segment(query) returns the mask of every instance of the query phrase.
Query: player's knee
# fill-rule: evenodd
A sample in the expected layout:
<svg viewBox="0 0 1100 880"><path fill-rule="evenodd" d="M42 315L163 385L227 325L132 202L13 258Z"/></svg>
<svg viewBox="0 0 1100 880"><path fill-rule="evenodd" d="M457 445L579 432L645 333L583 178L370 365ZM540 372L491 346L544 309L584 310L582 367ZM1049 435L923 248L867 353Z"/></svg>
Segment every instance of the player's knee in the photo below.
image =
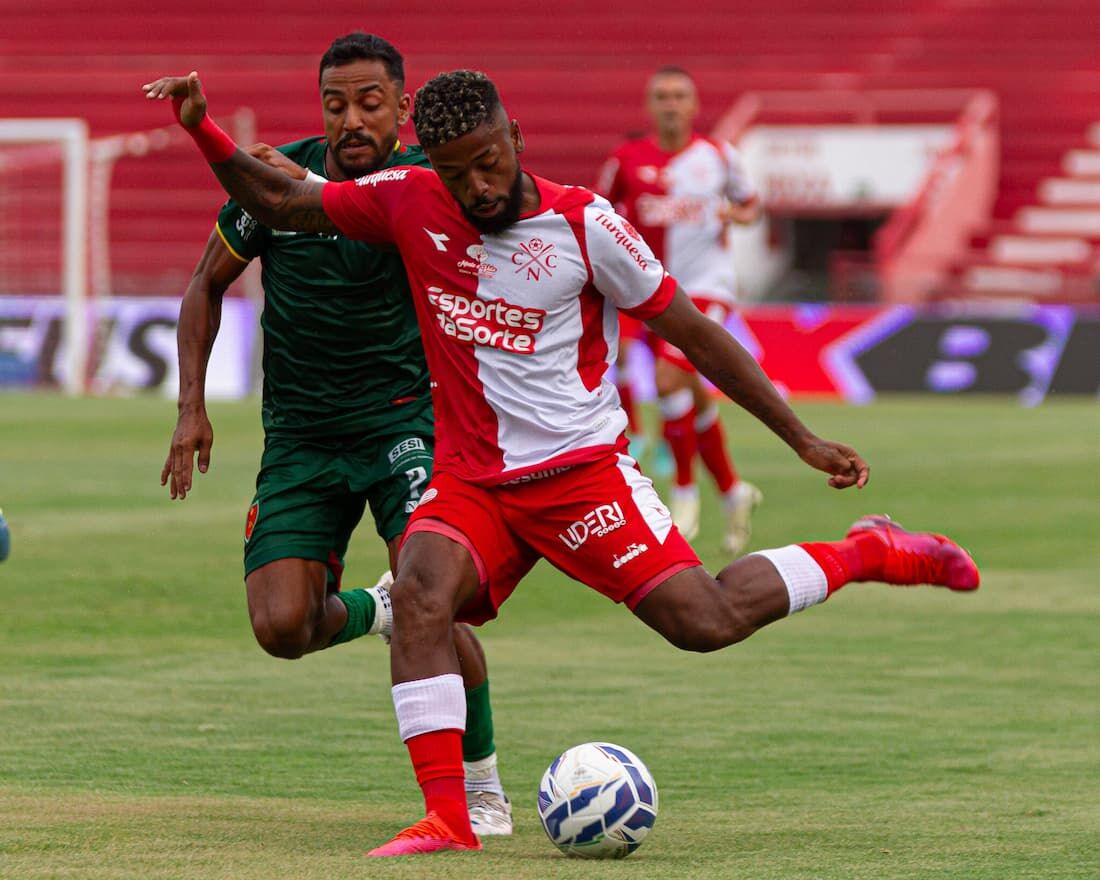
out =
<svg viewBox="0 0 1100 880"><path fill-rule="evenodd" d="M428 628L445 628L449 634L453 619L453 598L436 584L413 571L400 574L391 589L395 624L407 632Z"/></svg>
<svg viewBox="0 0 1100 880"><path fill-rule="evenodd" d="M267 611L253 612L251 616L253 632L260 647L271 656L282 659L297 659L307 653L312 637L312 622L308 614L300 609L288 609L277 613L271 613Z"/></svg>

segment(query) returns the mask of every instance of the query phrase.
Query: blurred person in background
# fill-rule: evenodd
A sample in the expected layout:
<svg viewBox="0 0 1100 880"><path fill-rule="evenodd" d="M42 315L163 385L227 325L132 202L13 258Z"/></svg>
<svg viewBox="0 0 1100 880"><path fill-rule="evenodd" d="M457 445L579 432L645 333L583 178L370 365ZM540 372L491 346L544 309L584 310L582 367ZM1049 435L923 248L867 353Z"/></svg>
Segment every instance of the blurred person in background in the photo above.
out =
<svg viewBox="0 0 1100 880"><path fill-rule="evenodd" d="M651 133L623 142L602 165L596 188L633 224L701 311L722 325L736 304L737 285L729 226L754 224L762 214L761 202L734 147L702 136L693 129L700 107L693 78L680 67L666 66L652 75L645 90L646 108L652 124ZM694 473L695 458L700 457L722 498L726 517L723 548L738 555L750 541L752 512L763 498L759 488L740 478L728 450L717 404L699 373L679 349L660 339L650 340L656 361L655 382L664 436L676 467L670 506L676 525L689 541L699 530L700 500ZM618 385L634 432L638 425L624 352L620 352ZM621 338L629 344L645 337L643 324L626 318Z"/></svg>
<svg viewBox="0 0 1100 880"><path fill-rule="evenodd" d="M400 536L431 478L434 441L429 377L403 263L397 253L332 234L300 233L267 228L230 200L223 208L182 301L178 329L180 386L177 423L161 478L173 498L184 499L191 488L195 454L202 474L209 466L214 433L205 408L205 371L218 328L223 294L254 257L261 260L265 303L262 317L264 453L244 532L245 583L252 627L259 644L274 657L292 659L376 632L388 637L391 620L386 578L373 588L339 589L348 542L369 503L377 532L387 545L391 570L396 571ZM410 116L402 56L390 43L374 35L354 33L336 39L320 61L319 83L325 133L273 149L260 144L249 152L294 176L336 181L351 180L381 169L429 164L421 147L400 143L398 129ZM467 700L467 728L463 741L468 806L474 831L479 835L512 833L511 809L498 775L487 671L481 647L469 626L455 623L454 634Z"/></svg>

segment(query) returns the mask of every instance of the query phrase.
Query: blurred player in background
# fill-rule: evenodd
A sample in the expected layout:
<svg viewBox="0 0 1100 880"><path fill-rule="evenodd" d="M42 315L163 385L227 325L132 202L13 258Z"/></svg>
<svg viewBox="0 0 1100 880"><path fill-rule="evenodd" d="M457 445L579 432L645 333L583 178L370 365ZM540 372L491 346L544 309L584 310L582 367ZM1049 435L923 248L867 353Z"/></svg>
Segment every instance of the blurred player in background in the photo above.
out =
<svg viewBox="0 0 1100 880"><path fill-rule="evenodd" d="M722 325L736 302L737 286L729 228L730 224L749 225L761 217L761 203L733 146L698 135L693 127L700 108L694 80L681 67L663 67L650 78L646 90L646 107L653 126L650 135L627 141L614 151L600 171L597 187L635 227L702 312ZM723 545L729 553L740 553L750 540L752 512L763 498L758 488L740 478L728 452L717 404L695 368L679 349L660 339L653 339L656 387L664 435L675 463L675 483L670 504L675 524L689 541L695 537L699 526L700 500L694 474L695 457L701 458L722 497L727 519ZM645 328L627 318L623 339L638 340ZM626 375L618 382L629 416L632 397Z"/></svg>
<svg viewBox="0 0 1100 880"><path fill-rule="evenodd" d="M456 616L477 624L491 618L540 557L629 609L643 622L683 650L712 651L740 641L767 624L820 602L849 582L874 580L900 584L934 583L957 590L976 589L980 573L966 552L943 536L908 532L880 515L857 520L843 540L794 544L745 556L711 577L674 525L668 510L626 451L626 416L607 377L617 344L617 310L624 310L683 351L721 390L756 416L838 489L865 485L870 469L853 448L817 437L800 421L747 352L718 324L704 315L606 200L580 187L565 187L523 171L518 158L525 145L517 122L509 120L492 81L475 71L454 71L437 76L417 91L414 125L434 169L400 168L341 183L296 182L248 156L209 118L197 75L163 78L143 87L149 99L173 98L175 110L228 193L270 224L396 244L405 260L433 380L437 444L433 480L409 522L393 589L394 621L391 661L396 716L421 788L427 816L369 854L384 857L478 848L463 796L461 738L466 712L451 629Z"/></svg>
<svg viewBox="0 0 1100 880"><path fill-rule="evenodd" d="M246 592L253 630L260 645L273 656L291 659L378 631L388 636L390 599L386 587L339 590L348 541L369 503L378 534L387 543L391 567L395 572L400 535L431 477L433 438L429 378L401 256L334 234L306 234L266 228L231 200L222 210L182 302L178 331L180 376L179 416L160 482L171 481L170 497L184 499L191 486L194 454L201 473L208 469L213 435L204 400L205 369L218 328L222 296L252 258L261 258L264 293L263 420L266 441L255 495L246 522L244 552ZM378 36L353 33L335 40L319 63L325 135L258 151L289 172L306 169L320 179L343 181L386 168L428 164L421 148L398 141L398 130L410 113L401 54ZM485 657L470 627L456 623L454 637L466 690L468 728L463 742L470 814L478 834L511 834L511 810L498 777Z"/></svg>

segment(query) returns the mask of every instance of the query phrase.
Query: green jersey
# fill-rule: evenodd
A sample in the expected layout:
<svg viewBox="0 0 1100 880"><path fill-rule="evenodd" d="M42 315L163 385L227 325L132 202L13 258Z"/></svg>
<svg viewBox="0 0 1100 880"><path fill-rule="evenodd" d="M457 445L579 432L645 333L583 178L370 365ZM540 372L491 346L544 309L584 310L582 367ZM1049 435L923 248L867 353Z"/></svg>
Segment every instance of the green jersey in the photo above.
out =
<svg viewBox="0 0 1100 880"><path fill-rule="evenodd" d="M265 299L261 323L264 338L262 423L267 434L314 438L394 430L395 421L428 434L432 431L428 373L403 263L395 250L379 248L336 235L282 231L265 227L230 200L218 215L217 230L226 246L243 262L260 256ZM326 140L317 136L278 148L300 166L325 177ZM383 167L430 164L420 147L399 145Z"/></svg>

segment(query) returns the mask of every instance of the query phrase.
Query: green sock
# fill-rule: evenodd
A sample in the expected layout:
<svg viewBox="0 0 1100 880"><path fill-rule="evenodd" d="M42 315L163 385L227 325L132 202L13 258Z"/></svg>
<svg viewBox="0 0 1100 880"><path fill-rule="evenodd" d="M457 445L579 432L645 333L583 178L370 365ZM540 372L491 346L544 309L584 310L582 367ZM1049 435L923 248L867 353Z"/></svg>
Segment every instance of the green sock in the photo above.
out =
<svg viewBox="0 0 1100 880"><path fill-rule="evenodd" d="M367 634L374 621L375 613L375 600L366 589L358 588L341 592L335 593L335 597L343 603L347 610L347 620L343 628L332 637L329 647L347 642Z"/></svg>
<svg viewBox="0 0 1100 880"><path fill-rule="evenodd" d="M495 752L494 735L488 678L481 685L465 691L467 712L466 731L462 739L464 761L471 762L483 759Z"/></svg>

